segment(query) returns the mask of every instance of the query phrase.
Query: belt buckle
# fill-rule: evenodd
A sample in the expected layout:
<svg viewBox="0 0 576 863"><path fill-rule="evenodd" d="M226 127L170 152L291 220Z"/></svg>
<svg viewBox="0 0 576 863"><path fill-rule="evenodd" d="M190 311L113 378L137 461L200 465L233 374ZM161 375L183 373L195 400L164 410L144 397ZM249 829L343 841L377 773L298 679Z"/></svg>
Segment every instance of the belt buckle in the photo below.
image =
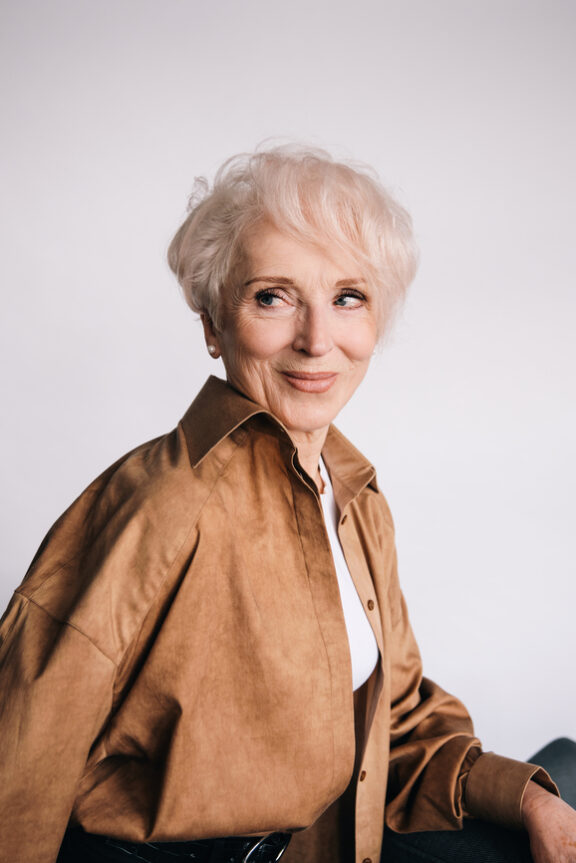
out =
<svg viewBox="0 0 576 863"><path fill-rule="evenodd" d="M264 845L272 843L272 851L277 854L273 857L268 857L261 863L277 863L283 855L288 846L292 834L276 832L263 837L254 845L250 849L242 858L241 863L260 863L257 855ZM277 848L273 847L277 844Z"/></svg>

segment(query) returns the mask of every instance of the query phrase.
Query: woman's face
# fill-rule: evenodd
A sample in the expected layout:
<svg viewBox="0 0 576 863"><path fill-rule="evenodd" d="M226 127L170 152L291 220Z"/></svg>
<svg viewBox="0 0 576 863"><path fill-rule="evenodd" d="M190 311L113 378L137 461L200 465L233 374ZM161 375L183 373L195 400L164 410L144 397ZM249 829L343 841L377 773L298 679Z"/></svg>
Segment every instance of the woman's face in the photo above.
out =
<svg viewBox="0 0 576 863"><path fill-rule="evenodd" d="M216 333L205 320L207 339L221 353L229 382L244 394L270 411L293 433L324 432L355 391L366 373L377 339L377 317L372 289L364 282L356 264L339 250L330 253L291 238L269 225L263 225L250 236L245 245L248 260L247 275L238 297L224 309L222 329Z"/></svg>

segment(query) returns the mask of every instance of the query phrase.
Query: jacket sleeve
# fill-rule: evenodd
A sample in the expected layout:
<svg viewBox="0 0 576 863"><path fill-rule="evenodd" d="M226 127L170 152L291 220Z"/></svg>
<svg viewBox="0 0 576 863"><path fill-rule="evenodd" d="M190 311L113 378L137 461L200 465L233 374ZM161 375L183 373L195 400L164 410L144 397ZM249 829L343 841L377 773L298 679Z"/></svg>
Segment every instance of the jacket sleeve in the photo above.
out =
<svg viewBox="0 0 576 863"><path fill-rule="evenodd" d="M544 770L535 766L482 751L480 741L475 737L471 719L460 701L423 676L419 651L410 626L404 598L400 589L394 560L388 600L392 621L392 629L389 643L391 688L391 745L386 814L386 824L396 832L406 832L461 828L463 816L473 816L514 828L522 827L520 813L523 794L529 780L533 779L556 794L557 789Z"/></svg>
<svg viewBox="0 0 576 863"><path fill-rule="evenodd" d="M77 783L85 766L89 750L110 709L115 666L86 636L71 626L56 620L32 601L16 593L3 618L0 627L0 813L0 863L53 863L56 859L73 805Z"/></svg>

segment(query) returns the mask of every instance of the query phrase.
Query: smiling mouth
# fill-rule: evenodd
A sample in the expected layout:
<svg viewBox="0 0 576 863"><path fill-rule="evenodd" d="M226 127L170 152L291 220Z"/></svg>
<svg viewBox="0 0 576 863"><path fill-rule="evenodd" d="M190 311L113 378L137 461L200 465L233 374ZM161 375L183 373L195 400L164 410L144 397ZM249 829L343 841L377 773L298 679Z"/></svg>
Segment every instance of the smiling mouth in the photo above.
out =
<svg viewBox="0 0 576 863"><path fill-rule="evenodd" d="M281 373L287 381L293 388L302 392L313 393L322 393L327 392L337 379L337 372L308 372L286 371Z"/></svg>

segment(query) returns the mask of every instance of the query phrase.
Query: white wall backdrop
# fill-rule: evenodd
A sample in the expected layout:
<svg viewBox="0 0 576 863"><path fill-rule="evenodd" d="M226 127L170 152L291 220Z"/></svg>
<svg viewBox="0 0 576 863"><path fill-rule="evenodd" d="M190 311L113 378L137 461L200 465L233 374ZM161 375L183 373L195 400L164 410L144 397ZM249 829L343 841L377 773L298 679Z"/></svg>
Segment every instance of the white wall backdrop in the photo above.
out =
<svg viewBox="0 0 576 863"><path fill-rule="evenodd" d="M1 231L2 325L2 517L0 599L5 606L48 526L94 476L130 447L173 427L208 374L217 370L165 264L166 247L183 214L195 174L212 174L224 158L272 136L302 139L373 164L413 213L422 256L420 273L395 336L340 419L340 426L374 462L396 518L402 577L428 674L466 700L485 746L522 759L557 734L576 736L575 637L575 301L574 297L576 5L570 0L290 0L4 0L1 5L2 159Z"/></svg>

